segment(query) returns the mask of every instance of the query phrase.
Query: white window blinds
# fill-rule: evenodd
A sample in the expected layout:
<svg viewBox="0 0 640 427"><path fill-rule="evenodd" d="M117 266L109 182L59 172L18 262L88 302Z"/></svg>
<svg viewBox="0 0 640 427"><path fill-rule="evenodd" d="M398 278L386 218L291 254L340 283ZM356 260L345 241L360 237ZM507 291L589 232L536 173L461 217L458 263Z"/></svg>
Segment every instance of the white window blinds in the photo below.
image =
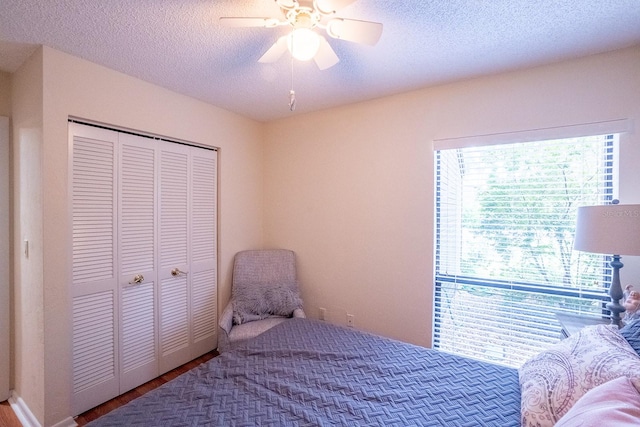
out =
<svg viewBox="0 0 640 427"><path fill-rule="evenodd" d="M596 316L608 316L602 302L607 300L606 287L610 282L610 271L605 257L572 250L577 206L608 203L615 196L614 152L617 148L617 135L599 136L475 147L436 150L436 216L434 346L442 350L517 367L528 358L559 339L560 329L555 313L572 313Z"/></svg>

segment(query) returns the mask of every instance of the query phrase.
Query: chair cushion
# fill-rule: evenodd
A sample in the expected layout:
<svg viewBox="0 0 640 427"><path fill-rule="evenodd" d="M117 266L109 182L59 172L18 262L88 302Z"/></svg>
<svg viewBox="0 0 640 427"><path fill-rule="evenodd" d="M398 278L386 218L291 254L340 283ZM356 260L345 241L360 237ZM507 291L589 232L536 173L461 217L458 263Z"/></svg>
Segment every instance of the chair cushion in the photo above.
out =
<svg viewBox="0 0 640 427"><path fill-rule="evenodd" d="M234 289L232 299L234 314L234 323L238 325L266 318L270 316L280 316L291 317L294 310L302 307L302 301L299 296L297 291L287 284L275 284L269 285L242 286Z"/></svg>
<svg viewBox="0 0 640 427"><path fill-rule="evenodd" d="M229 334L229 341L234 344L237 344L248 339L253 338L258 335L277 325L282 322L287 320L287 318L281 317L270 317L265 319L234 326Z"/></svg>

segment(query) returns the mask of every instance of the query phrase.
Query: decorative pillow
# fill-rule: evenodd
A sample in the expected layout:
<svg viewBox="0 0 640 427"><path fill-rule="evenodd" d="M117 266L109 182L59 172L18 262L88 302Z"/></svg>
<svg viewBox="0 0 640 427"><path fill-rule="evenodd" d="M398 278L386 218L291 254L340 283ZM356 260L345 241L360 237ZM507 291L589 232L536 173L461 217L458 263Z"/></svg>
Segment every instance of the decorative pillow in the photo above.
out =
<svg viewBox="0 0 640 427"><path fill-rule="evenodd" d="M302 308L302 302L297 292L293 290L291 286L282 284L283 285L268 285L244 286L233 290L232 300L234 312L233 319L235 324L241 324L251 321L263 319L273 315L278 316L290 316L296 308Z"/></svg>
<svg viewBox="0 0 640 427"><path fill-rule="evenodd" d="M636 352L640 356L640 319L637 319L625 325L620 331L621 334L627 341Z"/></svg>
<svg viewBox="0 0 640 427"><path fill-rule="evenodd" d="M625 427L638 426L640 422L640 380L636 379L632 380L626 377L620 377L592 389L576 402L574 406L562 417L555 427L602 427L606 419L606 425L613 425L617 427Z"/></svg>
<svg viewBox="0 0 640 427"><path fill-rule="evenodd" d="M640 358L623 337L617 327L610 325L597 325L583 328L580 332L554 345L548 350L542 352L525 362L519 370L519 377L521 389L521 410L522 426L551 427L588 391L598 386L621 376L632 378L640 378Z"/></svg>

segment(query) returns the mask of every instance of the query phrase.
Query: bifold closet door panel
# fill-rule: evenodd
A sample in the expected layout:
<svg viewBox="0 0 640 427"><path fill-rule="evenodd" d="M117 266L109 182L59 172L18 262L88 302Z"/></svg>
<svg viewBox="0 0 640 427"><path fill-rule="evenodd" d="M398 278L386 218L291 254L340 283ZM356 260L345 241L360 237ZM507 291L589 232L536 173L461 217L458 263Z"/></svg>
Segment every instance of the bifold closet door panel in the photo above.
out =
<svg viewBox="0 0 640 427"><path fill-rule="evenodd" d="M190 176L192 191L190 241L191 257L190 277L191 281L191 323L192 327L191 340L192 356L195 357L217 348L217 215L217 152L191 147L191 172Z"/></svg>
<svg viewBox="0 0 640 427"><path fill-rule="evenodd" d="M160 143L159 156L160 161L159 198L159 252L160 256L159 269L159 297L160 373L166 372L187 362L192 359L189 345L190 327L189 321L190 303L190 247L189 234L191 210L189 177L190 171L190 147L184 145L169 143Z"/></svg>
<svg viewBox="0 0 640 427"><path fill-rule="evenodd" d="M118 255L120 279L120 359L121 375L120 392L123 393L158 376L158 364L157 285L158 281L157 266L157 190L158 164L156 142L152 139L121 133L119 137L120 146L119 155L119 247Z"/></svg>
<svg viewBox="0 0 640 427"><path fill-rule="evenodd" d="M70 123L69 130L72 170L70 188L72 196L71 218L72 228L72 282L71 286L73 327L72 336L72 408L74 414L79 414L119 394L118 335L118 283L116 259L116 247L117 225L116 212L117 180L116 175L118 133L111 131Z"/></svg>
<svg viewBox="0 0 640 427"><path fill-rule="evenodd" d="M217 302L216 247L217 236L216 207L217 153L211 150L175 144L163 144L160 150L160 273L160 371L163 373L216 348L217 344L216 336L217 332L216 319Z"/></svg>

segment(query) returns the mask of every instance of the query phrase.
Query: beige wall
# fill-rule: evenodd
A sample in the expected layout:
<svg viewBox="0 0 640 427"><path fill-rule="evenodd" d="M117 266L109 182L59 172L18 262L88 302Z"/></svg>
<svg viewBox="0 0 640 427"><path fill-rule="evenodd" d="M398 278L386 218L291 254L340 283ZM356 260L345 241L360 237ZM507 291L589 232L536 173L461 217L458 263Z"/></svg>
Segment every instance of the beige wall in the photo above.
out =
<svg viewBox="0 0 640 427"><path fill-rule="evenodd" d="M9 119L5 116L0 116L0 402L9 399L10 383L10 375L11 345L10 341L11 331L11 319L10 312L11 306L10 265L11 259L9 249L11 245L10 234L10 214L9 191L10 186L9 159L10 155L9 140Z"/></svg>
<svg viewBox="0 0 640 427"><path fill-rule="evenodd" d="M4 139L4 133L0 138L0 265L0 402L8 397L7 393L13 386L10 373L11 372L10 363L12 355L10 342L12 334L11 317L10 313L12 296L10 283L11 269L10 262L11 258L9 248L12 240L11 233L6 233L13 228L9 226L11 220L9 199L11 182L9 180L10 175L9 169L11 153L8 140ZM5 132L4 127L8 125L4 120L10 116L11 107L10 84L10 74L0 71L0 121L2 121L0 132Z"/></svg>
<svg viewBox="0 0 640 427"><path fill-rule="evenodd" d="M42 106L43 93L42 76L42 56L36 53L12 76L12 94L13 174L14 196L13 200L14 274L14 390L26 402L33 413L42 416L45 408L45 376L43 258L42 152L43 144L42 125L43 121ZM25 241L29 241L29 254L25 254Z"/></svg>
<svg viewBox="0 0 640 427"><path fill-rule="evenodd" d="M29 353L38 363L38 371L28 373L16 367L16 390L43 425L52 425L70 416L71 367L70 271L69 168L67 130L67 118L72 116L126 128L194 142L205 145L219 147L219 304L225 302L229 294L232 257L238 250L262 246L262 139L263 125L212 106L45 47L29 61L41 63L41 78L20 69L14 80L32 84L35 91L40 87L41 134L39 148L43 161L40 169L44 186L41 209L34 209L39 215L42 229L41 242L31 248L40 255L42 278L35 288L40 291L39 300L32 298L31 304L41 317L27 320L24 313L16 313L19 323L29 322L31 326L23 331L24 338L15 345L21 360ZM16 122L14 132L25 132L29 127ZM19 277L16 284L17 289L26 288L25 277ZM32 384L29 380L31 375L36 375L39 382ZM20 185L20 195L28 189Z"/></svg>
<svg viewBox="0 0 640 427"><path fill-rule="evenodd" d="M421 90L350 106L280 120L267 124L265 154L265 243L270 246L291 248L298 253L306 312L312 317L318 317L318 307L328 307L330 320L344 324L346 312L354 314L356 327L429 347L431 340L434 205L432 141L439 139L519 131L628 118L640 124L640 47L523 71L487 77ZM621 202L640 203L640 134L636 131L624 137L621 144ZM623 276L637 278L638 258L626 257Z"/></svg>
<svg viewBox="0 0 640 427"><path fill-rule="evenodd" d="M11 284L12 271L11 260L12 225L10 225L12 220L10 199L12 182L10 169L12 155L9 141L3 140L4 135L0 135L0 196L0 227L2 231L0 235L0 252L2 252L0 262L0 347L0 396L0 401L6 399L8 391L14 388L11 375L13 363L12 359L13 355L11 342L13 334L12 319L12 306L13 294ZM0 121L11 116L11 75L0 71ZM10 125L4 121L1 127Z"/></svg>
<svg viewBox="0 0 640 427"><path fill-rule="evenodd" d="M11 108L11 74L0 71L0 116L10 116Z"/></svg>

